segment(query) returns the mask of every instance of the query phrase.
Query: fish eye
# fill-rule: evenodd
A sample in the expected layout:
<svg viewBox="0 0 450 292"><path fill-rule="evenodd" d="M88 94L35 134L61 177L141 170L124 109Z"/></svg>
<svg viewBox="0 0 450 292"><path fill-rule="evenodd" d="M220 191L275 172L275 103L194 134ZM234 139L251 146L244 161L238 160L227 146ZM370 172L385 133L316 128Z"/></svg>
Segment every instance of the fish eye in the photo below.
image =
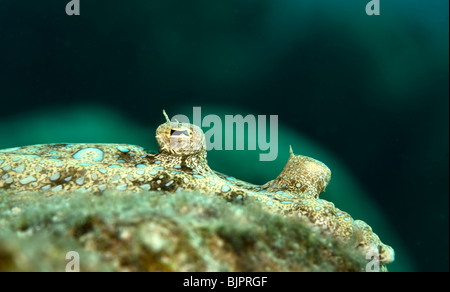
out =
<svg viewBox="0 0 450 292"><path fill-rule="evenodd" d="M190 131L186 129L171 129L170 132L170 136L173 137L190 137L191 135Z"/></svg>
<svg viewBox="0 0 450 292"><path fill-rule="evenodd" d="M163 113L166 118L166 123L160 125L156 132L156 137L160 150L159 152L177 155L191 155L196 154L202 151L206 152L206 143L204 134L200 127L189 123L171 122L164 110Z"/></svg>

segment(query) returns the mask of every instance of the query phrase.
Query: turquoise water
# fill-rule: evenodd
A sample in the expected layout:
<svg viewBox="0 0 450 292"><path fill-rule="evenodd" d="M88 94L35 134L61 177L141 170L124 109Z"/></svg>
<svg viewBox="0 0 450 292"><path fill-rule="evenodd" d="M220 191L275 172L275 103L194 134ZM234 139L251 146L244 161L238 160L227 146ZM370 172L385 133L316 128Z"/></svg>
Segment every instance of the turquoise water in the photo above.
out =
<svg viewBox="0 0 450 292"><path fill-rule="evenodd" d="M0 4L0 148L55 142L100 142L137 144L156 150L154 131L163 120L162 108L171 115L180 114L191 116L193 106L201 106L203 115L279 115L278 158L272 162L259 162L259 151L211 151L209 159L214 169L254 183L263 183L275 177L281 170L288 156L288 146L292 145L296 153L312 156L326 163L333 171L332 181L325 197L354 217L367 220L384 242L396 248L397 261L389 267L394 271L448 271L449 230L448 221L448 139L448 74L448 1L396 1L380 0L381 15L368 17L365 11L366 0L320 1L235 0L231 1L131 1L81 1L81 16L66 16L65 1L2 0Z"/></svg>

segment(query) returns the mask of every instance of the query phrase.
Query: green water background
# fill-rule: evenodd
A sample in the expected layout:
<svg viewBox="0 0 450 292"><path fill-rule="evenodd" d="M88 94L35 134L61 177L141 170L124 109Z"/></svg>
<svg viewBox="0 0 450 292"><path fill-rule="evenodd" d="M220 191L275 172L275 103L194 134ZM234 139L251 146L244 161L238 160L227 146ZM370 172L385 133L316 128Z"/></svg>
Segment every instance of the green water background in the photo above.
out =
<svg viewBox="0 0 450 292"><path fill-rule="evenodd" d="M448 121L448 57L448 1L381 1L381 15L368 17L365 13L366 0L318 1L269 0L189 1L81 1L81 15L68 17L64 10L67 1L0 0L0 148L55 142L102 142L138 144L155 150L154 129L164 120L160 111L164 108L170 115L185 114L192 117L192 106L201 106L203 114L279 115L279 156L275 162L260 162L256 151L211 151L208 158L214 169L256 183L263 183L273 178L280 172L288 157L288 146L292 145L296 153L312 156L326 163L333 171L332 181L324 197L355 217L367 221L384 241L396 248L397 260L389 269L396 271L448 271L449 248L448 189Z"/></svg>

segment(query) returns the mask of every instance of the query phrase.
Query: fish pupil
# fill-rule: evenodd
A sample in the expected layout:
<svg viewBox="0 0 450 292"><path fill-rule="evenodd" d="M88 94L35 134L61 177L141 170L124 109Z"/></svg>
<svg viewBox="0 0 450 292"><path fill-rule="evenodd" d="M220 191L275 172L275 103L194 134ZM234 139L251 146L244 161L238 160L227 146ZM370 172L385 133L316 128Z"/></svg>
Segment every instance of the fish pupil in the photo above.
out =
<svg viewBox="0 0 450 292"><path fill-rule="evenodd" d="M188 131L189 130L181 130L171 129L171 133L169 134L173 137L174 136L184 136L189 137L190 135Z"/></svg>

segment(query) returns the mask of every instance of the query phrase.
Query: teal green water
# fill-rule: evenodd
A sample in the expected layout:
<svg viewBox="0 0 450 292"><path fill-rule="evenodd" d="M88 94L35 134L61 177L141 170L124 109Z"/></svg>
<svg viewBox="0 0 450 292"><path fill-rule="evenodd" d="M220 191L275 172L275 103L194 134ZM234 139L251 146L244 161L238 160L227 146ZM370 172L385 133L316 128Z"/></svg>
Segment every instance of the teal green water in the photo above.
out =
<svg viewBox="0 0 450 292"><path fill-rule="evenodd" d="M448 221L448 148L448 90L448 1L381 1L381 16L365 15L365 1L280 1L272 0L258 1L242 0L216 2L201 0L192 3L185 1L135 1L125 4L121 1L81 1L81 15L69 17L64 12L65 1L20 1L0 0L0 148L52 142L101 142L138 144L155 150L154 129L163 121L162 108L170 115L181 114L192 116L192 106L201 106L204 115L279 115L278 159L272 162L258 162L259 151L210 151L209 160L214 169L256 183L263 183L277 176L287 160L289 145L299 154L309 155L326 163L333 172L332 181L324 197L355 217L367 221L384 242L393 246L397 253L397 261L389 267L394 271L448 271L449 230Z"/></svg>

